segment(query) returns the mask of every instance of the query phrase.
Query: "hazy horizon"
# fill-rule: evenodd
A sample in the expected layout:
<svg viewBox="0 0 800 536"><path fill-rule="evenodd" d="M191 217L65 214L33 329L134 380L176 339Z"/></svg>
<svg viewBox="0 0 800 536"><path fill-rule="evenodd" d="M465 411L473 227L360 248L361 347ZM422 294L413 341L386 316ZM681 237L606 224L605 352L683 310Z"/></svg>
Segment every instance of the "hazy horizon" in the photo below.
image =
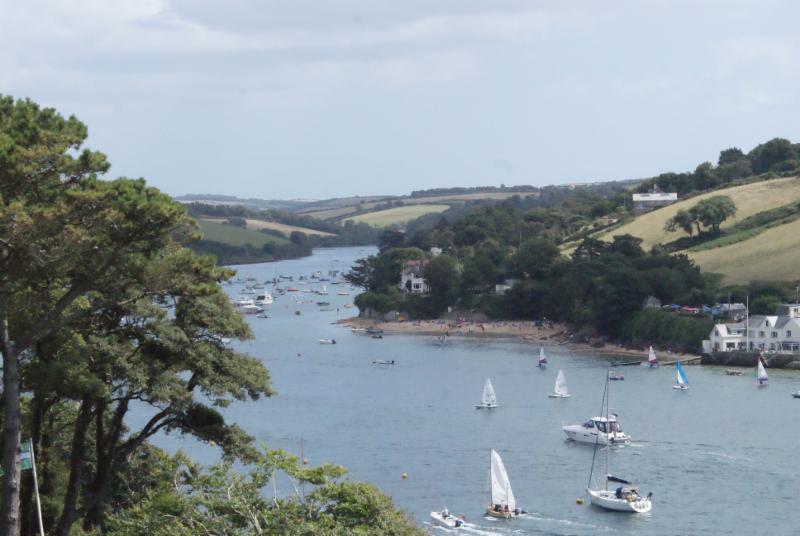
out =
<svg viewBox="0 0 800 536"><path fill-rule="evenodd" d="M775 136L800 141L800 73L794 64L800 50L795 22L800 6L788 1L624 2L605 5L593 2L461 1L378 3L353 0L321 3L238 0L222 4L208 0L125 0L121 2L49 0L22 2L0 0L0 92L76 115L90 127L89 146L107 153L113 166L108 176L142 177L172 195L207 193L271 199L319 198L401 194L432 187L557 184L645 178L666 171L689 171L702 161L715 161L720 150L735 145L746 151Z"/></svg>

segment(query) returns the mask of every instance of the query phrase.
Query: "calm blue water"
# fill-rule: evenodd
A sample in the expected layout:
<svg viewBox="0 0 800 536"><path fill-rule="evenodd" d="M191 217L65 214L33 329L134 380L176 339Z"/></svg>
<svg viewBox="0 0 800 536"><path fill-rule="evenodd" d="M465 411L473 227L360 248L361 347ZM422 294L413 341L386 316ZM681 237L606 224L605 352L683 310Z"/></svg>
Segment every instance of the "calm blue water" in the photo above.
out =
<svg viewBox="0 0 800 536"><path fill-rule="evenodd" d="M378 341L331 323L356 312L355 308L321 313L315 304L295 304L290 294L276 299L268 319L248 318L257 338L238 347L262 360L269 369L277 396L254 403L236 403L225 414L267 445L299 452L300 440L311 463L334 462L348 467L350 477L376 484L422 524L438 534L445 531L427 526L428 512L446 507L477 525L466 533L535 534L794 534L800 530L798 445L800 402L789 395L800 387L800 372L770 371L770 387L756 389L753 370L740 377L729 377L719 368L686 367L692 390L683 393L671 389L675 370L623 367L625 381L612 383L611 405L635 443L610 451L611 472L638 481L641 491L654 493L653 512L642 515L614 514L574 501L585 492L593 447L567 443L561 425L581 422L599 412L608 360L555 347L548 349L551 364L545 372L535 368L538 346L515 341L452 339L445 347L437 346L433 337L389 334ZM356 259L373 251L363 248L316 250L312 258L240 267L240 275L270 280L275 274L308 275L317 270L345 269ZM481 516L488 499L489 448L498 450L505 462L518 503L533 514L513 521L490 521ZM214 449L178 437L160 438L165 448L183 448L200 461L214 462ZM501 407L491 412L475 411L486 377L491 377ZM547 399L559 368L564 370L572 398L564 400ZM346 286L328 286L330 297L297 293L298 300L330 300L335 308L353 299L334 295ZM395 367L373 366L373 359L396 359ZM318 338L335 338L337 345L318 345ZM240 286L225 287L234 296Z"/></svg>

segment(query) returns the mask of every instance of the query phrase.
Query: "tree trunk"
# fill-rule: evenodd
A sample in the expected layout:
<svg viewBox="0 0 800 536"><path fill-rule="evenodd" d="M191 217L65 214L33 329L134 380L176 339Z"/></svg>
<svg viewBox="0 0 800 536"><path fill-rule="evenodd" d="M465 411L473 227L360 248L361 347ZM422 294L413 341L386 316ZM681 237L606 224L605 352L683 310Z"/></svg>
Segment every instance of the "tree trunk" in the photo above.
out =
<svg viewBox="0 0 800 536"><path fill-rule="evenodd" d="M21 521L21 535L32 535L38 531L35 509L31 507L33 503L33 480L31 474L25 480L20 503ZM37 460L40 464L44 458L42 455L42 449L40 443L42 429L46 403L42 398L41 394L37 392L34 396L32 403L31 441L35 449Z"/></svg>
<svg viewBox="0 0 800 536"><path fill-rule="evenodd" d="M20 379L18 355L14 346L7 337L7 321L2 319L4 325L0 328L3 332L3 410L4 414L3 431L2 464L3 475L0 487L0 534L7 536L18 536L19 532L20 467L21 423L20 393Z"/></svg>
<svg viewBox="0 0 800 536"><path fill-rule="evenodd" d="M92 417L92 400L87 394L81 402L81 407L75 425L71 448L69 478L64 499L62 513L55 534L59 536L68 536L72 526L78 518L77 502L79 497L82 468L85 457L86 433Z"/></svg>

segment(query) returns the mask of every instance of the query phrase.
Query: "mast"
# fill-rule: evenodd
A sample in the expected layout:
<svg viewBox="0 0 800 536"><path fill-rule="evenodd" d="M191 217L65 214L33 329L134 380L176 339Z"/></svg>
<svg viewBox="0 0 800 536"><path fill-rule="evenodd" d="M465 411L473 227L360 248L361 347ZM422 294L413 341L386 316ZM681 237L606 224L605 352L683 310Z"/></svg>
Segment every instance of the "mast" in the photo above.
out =
<svg viewBox="0 0 800 536"><path fill-rule="evenodd" d="M749 294L746 297L746 319L745 326L746 342L746 346L745 351L750 351L749 336Z"/></svg>
<svg viewBox="0 0 800 536"><path fill-rule="evenodd" d="M605 490L608 491L608 478L609 470L608 466L609 462L610 421L609 419L610 413L610 391L609 386L610 382L608 372L606 375L606 387L605 391L606 395L606 435L607 433L605 452L605 474L604 478L605 484Z"/></svg>

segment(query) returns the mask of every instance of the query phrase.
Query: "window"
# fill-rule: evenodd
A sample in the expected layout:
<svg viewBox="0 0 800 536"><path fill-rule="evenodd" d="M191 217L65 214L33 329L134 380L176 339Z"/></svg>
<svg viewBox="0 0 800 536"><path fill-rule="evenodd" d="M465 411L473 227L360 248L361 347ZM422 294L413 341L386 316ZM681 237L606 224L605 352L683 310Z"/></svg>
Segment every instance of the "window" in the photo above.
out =
<svg viewBox="0 0 800 536"><path fill-rule="evenodd" d="M715 351L719 351L720 346L718 342L715 342L714 345L714 349Z"/></svg>
<svg viewBox="0 0 800 536"><path fill-rule="evenodd" d="M735 343L733 342L727 342L726 345L726 349L729 350L734 350L735 348Z"/></svg>
<svg viewBox="0 0 800 536"><path fill-rule="evenodd" d="M778 333L777 331L773 331L772 334L772 338L773 338L777 339L778 337Z"/></svg>
<svg viewBox="0 0 800 536"><path fill-rule="evenodd" d="M759 331L759 335L757 336L761 337L764 337L765 335L764 331Z"/></svg>
<svg viewBox="0 0 800 536"><path fill-rule="evenodd" d="M791 330L787 330L786 333L786 337L789 338L793 335L792 334Z"/></svg>
<svg viewBox="0 0 800 536"><path fill-rule="evenodd" d="M715 336L719 337L720 335L719 330L717 329L715 329Z"/></svg>
<svg viewBox="0 0 800 536"><path fill-rule="evenodd" d="M758 347L762 350L765 348L765 344L763 343L759 343Z"/></svg>

